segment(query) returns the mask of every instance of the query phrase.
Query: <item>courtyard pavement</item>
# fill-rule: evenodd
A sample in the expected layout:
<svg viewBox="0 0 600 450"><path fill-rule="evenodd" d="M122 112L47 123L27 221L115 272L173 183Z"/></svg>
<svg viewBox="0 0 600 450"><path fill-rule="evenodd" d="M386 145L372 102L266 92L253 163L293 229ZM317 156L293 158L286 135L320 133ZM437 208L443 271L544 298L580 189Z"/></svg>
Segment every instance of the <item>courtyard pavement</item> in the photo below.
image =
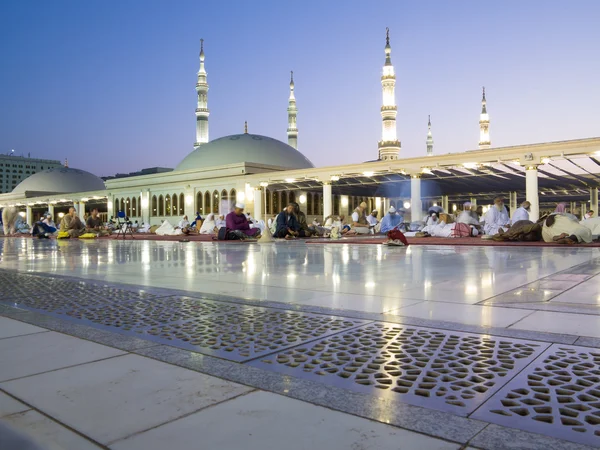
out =
<svg viewBox="0 0 600 450"><path fill-rule="evenodd" d="M378 245L230 244L140 241L54 241L0 238L0 418L11 426L28 434L49 449L182 449L199 448L258 449L273 448L396 449L400 448L569 449L600 448L600 248L574 248L413 246L393 249Z"/></svg>

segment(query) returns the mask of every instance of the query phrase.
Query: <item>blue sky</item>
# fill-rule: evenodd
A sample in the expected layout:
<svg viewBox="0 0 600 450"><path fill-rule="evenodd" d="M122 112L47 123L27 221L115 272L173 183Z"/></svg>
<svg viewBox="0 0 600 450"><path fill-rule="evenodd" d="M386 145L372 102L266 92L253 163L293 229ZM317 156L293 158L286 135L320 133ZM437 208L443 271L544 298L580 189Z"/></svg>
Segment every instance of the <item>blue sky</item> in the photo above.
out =
<svg viewBox="0 0 600 450"><path fill-rule="evenodd" d="M211 139L241 132L247 119L250 132L286 140L289 71L294 69L298 107L299 149L318 166L375 160L381 131L380 107L381 101L380 73L384 61L385 27L391 27L392 59L397 72L398 133L404 157L424 155L428 113L432 118L436 154L476 149L482 85L486 86L492 146L502 146L600 136L600 59L598 55L600 2L593 0L562 1L442 1L414 2L316 1L292 2L270 1L65 1L5 1L0 4L0 151L46 158L69 159L70 165L103 175L155 166L175 167L191 150L195 137L195 87L200 37L204 37L208 77Z"/></svg>

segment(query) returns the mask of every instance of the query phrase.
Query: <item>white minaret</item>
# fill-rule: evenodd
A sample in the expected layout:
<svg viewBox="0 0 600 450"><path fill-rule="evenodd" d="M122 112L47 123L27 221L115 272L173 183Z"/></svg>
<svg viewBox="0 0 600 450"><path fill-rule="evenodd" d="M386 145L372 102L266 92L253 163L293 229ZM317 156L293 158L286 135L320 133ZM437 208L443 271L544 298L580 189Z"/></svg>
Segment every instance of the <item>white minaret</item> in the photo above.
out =
<svg viewBox="0 0 600 450"><path fill-rule="evenodd" d="M432 135L431 127L431 123L430 116L428 116L428 130L426 142L427 148L427 156L432 156L433 154L433 145L434 143Z"/></svg>
<svg viewBox="0 0 600 450"><path fill-rule="evenodd" d="M479 149L487 149L491 147L491 144L489 132L489 116L487 112L486 106L485 87L483 87L482 105L482 109L479 122L480 128L480 134Z"/></svg>
<svg viewBox="0 0 600 450"><path fill-rule="evenodd" d="M382 124L382 139L378 142L380 160L394 160L398 159L401 145L397 138L396 124L397 108L395 98L395 87L396 79L394 69L391 60L391 48L389 40L389 28L386 28L386 43L385 50L386 58L381 79L383 98L383 104L381 108Z"/></svg>
<svg viewBox="0 0 600 450"><path fill-rule="evenodd" d="M298 132L296 119L297 113L296 101L295 98L294 89L293 70L291 73L290 89L290 93L288 107L288 126L287 130L288 140L288 144L297 150L297 144Z"/></svg>
<svg viewBox="0 0 600 450"><path fill-rule="evenodd" d="M209 139L209 124L208 120L209 114L207 95L209 88L207 81L207 74L204 65L205 57L203 47L203 39L200 39L201 47L199 58L200 60L200 67L197 76L196 93L197 91L197 107L195 112L196 116L196 141L193 147L197 148L203 144L208 143Z"/></svg>

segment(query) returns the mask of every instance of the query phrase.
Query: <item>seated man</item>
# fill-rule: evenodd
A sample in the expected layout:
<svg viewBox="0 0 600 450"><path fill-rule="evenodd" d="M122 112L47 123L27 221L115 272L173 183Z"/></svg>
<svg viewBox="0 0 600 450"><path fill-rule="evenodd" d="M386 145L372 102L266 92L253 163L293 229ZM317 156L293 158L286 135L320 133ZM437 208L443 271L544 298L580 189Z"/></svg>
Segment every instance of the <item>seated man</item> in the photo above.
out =
<svg viewBox="0 0 600 450"><path fill-rule="evenodd" d="M516 209L510 221L514 224L519 221L529 221L529 213L531 204L527 201L524 201L519 208Z"/></svg>
<svg viewBox="0 0 600 450"><path fill-rule="evenodd" d="M50 235L56 233L57 229L51 215L47 212L39 219L41 220L34 224L31 232L32 236L36 236L40 239L46 238L50 238Z"/></svg>
<svg viewBox="0 0 600 450"><path fill-rule="evenodd" d="M478 219L477 213L471 209L473 205L469 202L465 202L463 206L464 209L459 214L455 222L468 225L471 229L471 234L474 236L478 236L480 228L480 223Z"/></svg>
<svg viewBox="0 0 600 450"><path fill-rule="evenodd" d="M260 236L260 230L257 228L251 228L249 223L244 212L245 205L241 203L236 203L233 211L228 214L225 219L225 225L228 230L233 232L238 231L242 233L246 237L250 237L254 238Z"/></svg>
<svg viewBox="0 0 600 450"><path fill-rule="evenodd" d="M293 201L294 211L293 211L300 227L299 232L299 237L309 237L316 234L314 229L310 229L307 223L306 215L301 211L298 203Z"/></svg>
<svg viewBox="0 0 600 450"><path fill-rule="evenodd" d="M369 234L371 230L370 229L369 223L367 220L365 211L367 207L367 203L363 202L353 211L352 216L352 224L351 228L352 234Z"/></svg>
<svg viewBox="0 0 600 450"><path fill-rule="evenodd" d="M196 228L191 226L187 215L184 215L182 219L178 224L178 228L181 229L182 233L186 235L196 231Z"/></svg>
<svg viewBox="0 0 600 450"><path fill-rule="evenodd" d="M78 237L85 232L85 226L77 215L74 207L70 207L68 213L64 215L61 221L60 226L60 231L69 233L69 237Z"/></svg>
<svg viewBox="0 0 600 450"><path fill-rule="evenodd" d="M390 230L395 229L400 226L403 222L403 216L397 214L397 210L394 206L390 206L388 213L382 218L380 232L382 234L387 234Z"/></svg>
<svg viewBox="0 0 600 450"><path fill-rule="evenodd" d="M274 237L290 239L294 238L300 235L300 231L301 229L300 224L294 214L294 204L290 203L282 212L278 214L277 219L276 226L276 230L274 234Z"/></svg>
<svg viewBox="0 0 600 450"><path fill-rule="evenodd" d="M588 243L592 242L592 230L566 215L558 214L552 214L545 219L542 230L542 237L545 242L555 242L561 244L565 244Z"/></svg>
<svg viewBox="0 0 600 450"><path fill-rule="evenodd" d="M375 227L379 222L378 217L378 212L376 209L372 211L371 214L366 217L367 219L367 221L371 227Z"/></svg>
<svg viewBox="0 0 600 450"><path fill-rule="evenodd" d="M507 231L510 226L510 220L507 209L504 205L504 199L498 196L494 201L494 205L487 211L484 217L484 234L493 236L501 231Z"/></svg>
<svg viewBox="0 0 600 450"><path fill-rule="evenodd" d="M97 207L91 210L91 214L88 218L86 222L86 228L85 233L92 233L101 236L109 235L110 231L105 227L99 215Z"/></svg>

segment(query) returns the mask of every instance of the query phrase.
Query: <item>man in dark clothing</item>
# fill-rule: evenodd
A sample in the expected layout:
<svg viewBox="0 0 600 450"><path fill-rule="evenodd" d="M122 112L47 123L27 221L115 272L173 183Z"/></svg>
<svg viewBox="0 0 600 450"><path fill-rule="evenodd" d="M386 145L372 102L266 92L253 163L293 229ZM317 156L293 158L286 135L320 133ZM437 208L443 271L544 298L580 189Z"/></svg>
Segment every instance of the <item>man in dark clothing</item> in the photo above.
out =
<svg viewBox="0 0 600 450"><path fill-rule="evenodd" d="M300 227L299 234L300 237L311 237L314 233L309 227L307 223L306 215L301 211L298 203L294 202L294 214L296 217Z"/></svg>
<svg viewBox="0 0 600 450"><path fill-rule="evenodd" d="M294 213L294 206L291 202L277 217L276 230L274 237L290 239L299 236L300 229L300 225Z"/></svg>

